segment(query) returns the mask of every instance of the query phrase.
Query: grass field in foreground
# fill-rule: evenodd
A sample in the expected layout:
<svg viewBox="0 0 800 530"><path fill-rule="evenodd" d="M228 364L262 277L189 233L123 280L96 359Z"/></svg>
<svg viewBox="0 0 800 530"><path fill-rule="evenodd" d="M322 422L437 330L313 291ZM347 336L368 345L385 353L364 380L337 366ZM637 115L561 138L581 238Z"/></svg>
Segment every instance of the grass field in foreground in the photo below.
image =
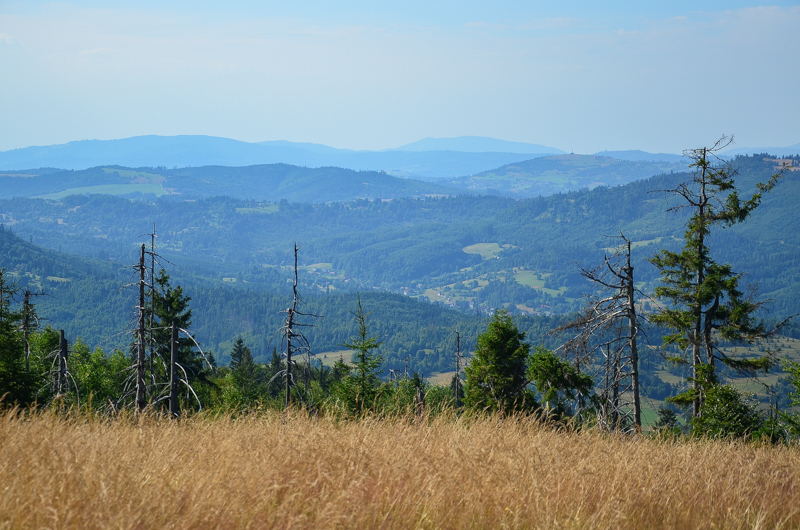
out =
<svg viewBox="0 0 800 530"><path fill-rule="evenodd" d="M430 528L797 528L800 524L800 452L797 448L694 441L663 442L593 433L560 433L527 419L454 420L443 418L416 423L402 420L337 421L294 414L274 414L240 420L195 418L184 420L62 420L50 415L21 419L7 414L0 417L0 485L0 528Z"/></svg>

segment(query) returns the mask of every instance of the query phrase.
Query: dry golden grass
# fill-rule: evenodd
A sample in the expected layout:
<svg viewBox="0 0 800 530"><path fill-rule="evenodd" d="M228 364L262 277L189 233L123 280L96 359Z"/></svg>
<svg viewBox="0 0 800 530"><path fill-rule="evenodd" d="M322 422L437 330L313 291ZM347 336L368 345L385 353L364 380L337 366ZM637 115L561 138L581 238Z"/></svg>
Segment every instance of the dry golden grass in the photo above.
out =
<svg viewBox="0 0 800 530"><path fill-rule="evenodd" d="M0 415L0 528L332 528L794 528L800 527L800 451L793 448L705 442L634 440L595 433L557 433L532 421L488 419L471 421L438 419L419 425L406 421L337 422L294 415L285 420L278 414L242 419L143 420L138 424L130 420L59 419L51 415L30 416Z"/></svg>

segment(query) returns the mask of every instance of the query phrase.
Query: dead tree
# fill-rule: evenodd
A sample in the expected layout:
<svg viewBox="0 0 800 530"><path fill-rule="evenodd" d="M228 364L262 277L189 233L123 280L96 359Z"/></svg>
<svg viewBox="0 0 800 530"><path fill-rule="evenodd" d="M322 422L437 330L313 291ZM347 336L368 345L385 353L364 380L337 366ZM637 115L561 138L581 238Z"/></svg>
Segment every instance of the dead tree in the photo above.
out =
<svg viewBox="0 0 800 530"><path fill-rule="evenodd" d="M26 289L24 294L23 315L23 334L25 349L25 372L29 374L30 370L29 360L30 358L30 343L29 339L30 333L30 295L31 295L30 291Z"/></svg>
<svg viewBox="0 0 800 530"><path fill-rule="evenodd" d="M404 361L404 370L402 371L389 368L389 378L388 376L390 382L395 382L399 385L400 380L409 378L408 370L408 366L410 361L410 355L407 355Z"/></svg>
<svg viewBox="0 0 800 530"><path fill-rule="evenodd" d="M64 330L59 330L59 351L58 360L57 381L56 394L61 395L66 392L67 382L68 343L65 337Z"/></svg>
<svg viewBox="0 0 800 530"><path fill-rule="evenodd" d="M280 329L281 343L286 345L283 354L286 358L286 368L273 375L269 383L279 376L284 376L285 407L287 411L291 404L292 398L292 389L295 384L292 366L299 366L292 356L299 355L305 355L306 361L304 369L307 371L306 386L309 382L311 365L311 350L309 342L303 334L295 328L312 327L312 324L300 323L296 318L304 316L319 318L319 315L299 312L298 307L302 302L298 292L298 254L299 248L295 242L293 251L294 255L294 263L293 296L291 306L284 311L287 315L283 325ZM303 404L313 406L312 402Z"/></svg>
<svg viewBox="0 0 800 530"><path fill-rule="evenodd" d="M637 432L641 430L641 412L637 339L640 329L635 297L637 293L631 261L631 242L623 234L619 234L623 243L613 256L604 256L604 263L593 270L581 269L581 274L599 288L601 294L592 296L577 319L554 330L578 332L561 347L566 355L575 354L576 366L580 361L585 371L594 368L604 371L604 387L601 394L600 413L601 422L608 428L626 430L630 424Z"/></svg>
<svg viewBox="0 0 800 530"><path fill-rule="evenodd" d="M65 337L64 329L59 330L59 345L57 349L45 356L45 359L53 358L51 372L52 376L51 391L53 399L64 397L69 393L70 382L75 390L76 403L80 406L79 388L69 368L69 344Z"/></svg>
<svg viewBox="0 0 800 530"><path fill-rule="evenodd" d="M25 372L30 373L30 357L31 353L30 340L30 334L32 330L38 326L38 319L35 310L35 306L31 302L31 297L45 295L41 292L35 293L26 288L24 292L23 311L23 335L25 351Z"/></svg>
<svg viewBox="0 0 800 530"><path fill-rule="evenodd" d="M138 267L139 275L139 293L138 314L137 336L138 340L137 346L136 391L136 408L137 412L142 412L145 408L147 404L147 399L145 382L146 358L145 327L145 289L146 285L145 278L146 273L145 262L145 244L142 244L140 258Z"/></svg>
<svg viewBox="0 0 800 530"><path fill-rule="evenodd" d="M171 417L178 417L177 383L178 383L176 372L178 341L178 329L173 321L171 328L171 338L170 349L171 353L169 375L169 410Z"/></svg>
<svg viewBox="0 0 800 530"><path fill-rule="evenodd" d="M156 310L155 305L156 298L155 285L155 275L156 253L155 245L156 231L156 226L153 222L153 231L150 235L151 239L150 256L151 260L150 273L150 296L149 329L149 341L150 349L149 364L151 384L151 395L156 393L155 385L156 386L154 367L155 349L154 331L155 325L154 319Z"/></svg>
<svg viewBox="0 0 800 530"><path fill-rule="evenodd" d="M461 404L460 393L462 362L463 356L460 347L460 332L456 330L456 344L455 359L456 369L454 379L455 406L460 408Z"/></svg>
<svg viewBox="0 0 800 530"><path fill-rule="evenodd" d="M426 404L425 395L421 386L417 386L414 398L415 416L419 417L423 416L425 412Z"/></svg>

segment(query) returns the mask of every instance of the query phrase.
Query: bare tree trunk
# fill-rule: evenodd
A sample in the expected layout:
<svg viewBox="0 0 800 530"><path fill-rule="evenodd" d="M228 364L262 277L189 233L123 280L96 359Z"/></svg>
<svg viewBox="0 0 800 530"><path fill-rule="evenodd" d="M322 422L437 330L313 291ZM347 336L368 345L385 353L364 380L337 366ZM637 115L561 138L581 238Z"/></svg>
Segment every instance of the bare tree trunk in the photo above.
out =
<svg viewBox="0 0 800 530"><path fill-rule="evenodd" d="M178 342L178 329L174 321L172 322L171 329L171 337L170 376L170 387L169 408L171 417L178 417L178 411L177 386L178 381L176 375L176 369Z"/></svg>
<svg viewBox="0 0 800 530"><path fill-rule="evenodd" d="M298 294L297 290L298 282L298 248L295 242L294 249L294 269L293 298L292 307L287 310L286 338L287 342L287 357L286 374L285 397L286 408L289 408L291 401L291 389L292 383L291 374L292 352L292 340L294 337L294 318L296 311L298 300Z"/></svg>
<svg viewBox="0 0 800 530"><path fill-rule="evenodd" d="M457 346L456 351L456 363L455 386L455 406L460 408L460 395L459 391L460 383L460 372L461 368L460 363L461 358L460 345L460 333L456 331Z"/></svg>
<svg viewBox="0 0 800 530"><path fill-rule="evenodd" d="M146 392L145 379L146 357L145 328L145 288L146 284L145 277L145 244L142 244L139 265L139 293L138 316L138 333L137 378L136 396L137 410L139 412L143 411L146 406Z"/></svg>
<svg viewBox="0 0 800 530"><path fill-rule="evenodd" d="M607 408L610 408L611 400L611 387L613 384L613 380L611 380L611 359L612 351L609 345L606 358L605 375L604 401ZM613 411L606 411L606 421L608 421L608 417L612 417Z"/></svg>
<svg viewBox="0 0 800 530"><path fill-rule="evenodd" d="M424 415L426 403L425 402L425 396L420 387L417 386L414 400L415 406L415 416L420 417Z"/></svg>
<svg viewBox="0 0 800 530"><path fill-rule="evenodd" d="M287 343L287 352L285 382L285 405L288 410L291 400L291 390L292 382L291 377L292 349L291 330L293 323L294 312L291 308L288 310L287 325L287 335L286 339Z"/></svg>
<svg viewBox="0 0 800 530"><path fill-rule="evenodd" d="M615 430L619 430L621 417L620 410L620 380L621 376L620 369L620 361L619 352L615 352L615 356L613 366L612 405L613 403L613 409L612 420Z"/></svg>
<svg viewBox="0 0 800 530"><path fill-rule="evenodd" d="M702 306L698 304L695 310L695 317L692 345L692 370L693 376L692 387L698 392L693 402L693 417L699 417L702 404L702 386L698 383L699 369L703 361L701 356L702 326L703 313ZM705 247L704 243L705 229L705 208L708 200L706 192L706 177L707 169L704 164L701 175L701 186L698 207L698 217L700 224L698 232L698 241L696 247L699 265L696 274L697 290L704 283L704 269L705 257L703 253ZM707 150L703 148L703 161L707 156ZM711 361L711 352L707 352L707 358Z"/></svg>
<svg viewBox="0 0 800 530"><path fill-rule="evenodd" d="M25 372L30 373L29 361L30 355L30 342L29 338L30 332L30 314L31 310L30 305L30 291L26 288L24 295L24 306L23 304L24 322L23 327L25 347Z"/></svg>
<svg viewBox="0 0 800 530"><path fill-rule="evenodd" d="M641 410L639 380L639 365L637 339L637 335L638 329L635 302L635 289L633 271L634 269L631 264L631 246L630 241L626 240L627 246L627 265L625 269L625 282L627 298L627 313L629 328L629 343L631 370L631 389L633 394L634 416L634 422L638 431L641 432Z"/></svg>
<svg viewBox="0 0 800 530"><path fill-rule="evenodd" d="M67 386L67 368L68 348L68 344L65 338L64 330L63 329L59 331L59 358L58 381L58 394L60 395L64 393Z"/></svg>
<svg viewBox="0 0 800 530"><path fill-rule="evenodd" d="M151 236L151 257L150 280L150 306L149 338L150 350L149 367L151 382L151 395L154 395L156 391L155 384L154 366L155 346L154 336L153 336L155 312L155 302L156 298L155 293L155 245L156 229L154 224Z"/></svg>

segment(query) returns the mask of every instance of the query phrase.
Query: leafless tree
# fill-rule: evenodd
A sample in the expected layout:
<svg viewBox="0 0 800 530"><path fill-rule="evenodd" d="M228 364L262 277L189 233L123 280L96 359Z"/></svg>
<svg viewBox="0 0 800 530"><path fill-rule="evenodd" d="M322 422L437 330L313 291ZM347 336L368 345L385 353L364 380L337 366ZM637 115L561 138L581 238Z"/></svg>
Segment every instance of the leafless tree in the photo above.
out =
<svg viewBox="0 0 800 530"><path fill-rule="evenodd" d="M80 405L80 399L78 386L69 368L69 344L65 337L64 330L59 330L59 343L58 348L46 355L45 360L52 358L52 365L51 372L52 376L51 393L53 400L64 397L69 391L71 384L75 391L76 400L78 405Z"/></svg>
<svg viewBox="0 0 800 530"><path fill-rule="evenodd" d="M637 313L633 267L631 263L631 242L621 233L622 243L611 257L606 255L602 264L591 270L581 268L581 274L599 289L598 293L588 297L588 302L576 319L556 329L556 332L570 331L575 333L561 348L567 357L572 355L578 368L588 372L594 370L593 377L603 374L604 387L601 393L600 410L601 421L609 429L626 429L630 426L637 431L641 431L641 405L640 398L638 337L640 333L640 321L643 317Z"/></svg>
<svg viewBox="0 0 800 530"><path fill-rule="evenodd" d="M287 411L291 404L292 398L292 389L295 384L294 375L292 371L292 366L299 367L293 356L306 356L304 365L306 389L310 382L311 358L311 347L306 337L297 328L310 327L314 324L300 323L297 317L315 317L319 319L319 315L299 312L298 307L303 302L298 292L298 255L299 247L295 242L293 251L294 257L294 265L293 270L294 276L292 288L293 294L291 307L281 312L287 315L283 325L279 330L281 338L281 343L285 345L282 355L286 357L286 367L274 375L270 382L280 376L284 377L285 406ZM313 406L312 402L303 404ZM298 395L302 401L302 395Z"/></svg>
<svg viewBox="0 0 800 530"><path fill-rule="evenodd" d="M23 305L23 335L25 351L25 369L26 373L30 373L30 357L31 353L30 340L30 335L33 330L38 327L39 321L35 310L35 306L31 301L31 297L40 296L44 295L44 292L33 292L26 288L24 292Z"/></svg>
<svg viewBox="0 0 800 530"><path fill-rule="evenodd" d="M454 356L455 357L456 371L453 379L454 393L454 400L456 408L461 406L460 390L461 386L461 373L463 365L462 362L464 357L461 351L460 331L456 330L456 348Z"/></svg>

